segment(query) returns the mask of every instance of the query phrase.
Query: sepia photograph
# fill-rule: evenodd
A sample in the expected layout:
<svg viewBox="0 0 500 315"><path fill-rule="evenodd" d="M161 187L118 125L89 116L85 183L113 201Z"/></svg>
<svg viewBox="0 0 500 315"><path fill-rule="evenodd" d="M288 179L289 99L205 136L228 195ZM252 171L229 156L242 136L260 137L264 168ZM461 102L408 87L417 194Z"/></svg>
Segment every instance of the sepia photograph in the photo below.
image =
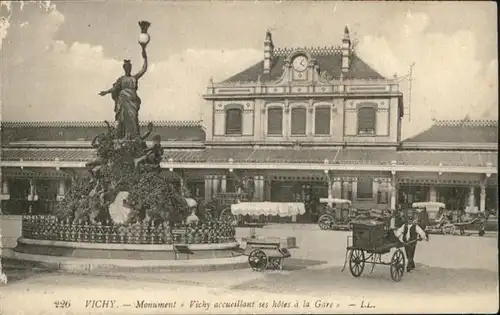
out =
<svg viewBox="0 0 500 315"><path fill-rule="evenodd" d="M0 1L0 314L326 314L497 313L499 308L498 232L498 36L497 3L486 1L200 1L119 0L63 1Z"/></svg>

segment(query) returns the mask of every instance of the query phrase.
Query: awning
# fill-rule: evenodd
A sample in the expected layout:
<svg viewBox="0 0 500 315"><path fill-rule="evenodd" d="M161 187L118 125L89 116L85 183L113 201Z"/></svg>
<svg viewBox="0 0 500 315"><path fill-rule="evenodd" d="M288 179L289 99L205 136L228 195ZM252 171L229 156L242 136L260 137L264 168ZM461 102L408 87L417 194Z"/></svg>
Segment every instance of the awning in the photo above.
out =
<svg viewBox="0 0 500 315"><path fill-rule="evenodd" d="M231 211L233 215L268 215L284 217L303 214L305 213L305 207L303 203L289 203L267 202L244 202L240 203L231 205Z"/></svg>
<svg viewBox="0 0 500 315"><path fill-rule="evenodd" d="M412 204L412 208L429 208L433 209L444 208L446 207L444 203L438 202L434 202L428 201L430 202L417 202Z"/></svg>

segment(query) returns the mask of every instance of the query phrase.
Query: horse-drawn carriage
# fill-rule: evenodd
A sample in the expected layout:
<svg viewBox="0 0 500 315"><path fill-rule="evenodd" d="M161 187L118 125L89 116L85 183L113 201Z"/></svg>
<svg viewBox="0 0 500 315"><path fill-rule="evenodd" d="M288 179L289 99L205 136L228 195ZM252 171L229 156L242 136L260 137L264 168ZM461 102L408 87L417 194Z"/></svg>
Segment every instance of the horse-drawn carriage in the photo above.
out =
<svg viewBox="0 0 500 315"><path fill-rule="evenodd" d="M282 270L284 259L291 257L289 249L297 247L295 237L280 238L274 237L256 237L255 228L251 226L250 231L250 236L246 241L246 248L242 253L248 256L248 262L250 267L256 271L262 271L269 268L278 269ZM243 215L266 216L280 216L282 217L305 214L305 206L301 203L256 202L243 202L231 205L231 213L235 218Z"/></svg>
<svg viewBox="0 0 500 315"><path fill-rule="evenodd" d="M323 230L351 230L353 221L367 219L373 219L383 221L390 217L390 211L376 209L364 210L353 208L350 200L333 198L334 199L321 198L320 203L328 203L323 214L319 217L318 222L319 227Z"/></svg>
<svg viewBox="0 0 500 315"><path fill-rule="evenodd" d="M319 227L323 230L350 230L350 223L356 218L358 213L357 210L351 207L352 204L350 200L344 199L339 199L335 198L331 199L321 198L319 203L328 203L325 208L325 210L318 220Z"/></svg>
<svg viewBox="0 0 500 315"><path fill-rule="evenodd" d="M397 282L401 280L403 276L405 268L405 256L401 248L407 245L417 242L417 240L411 241L407 243L403 243L391 236L388 232L389 227L386 223L374 220L365 220L361 221L356 221L352 223L352 235L347 237L347 243L345 261L342 270L343 272L348 261L351 274L355 277L360 277L364 270L365 264L371 264L370 274L372 273L376 265L385 265L390 266L390 272L392 280ZM390 261L382 261L382 255L390 254L392 249L396 249L392 254Z"/></svg>
<svg viewBox="0 0 500 315"><path fill-rule="evenodd" d="M466 235L466 229L477 228L479 236L483 236L485 233L485 227L486 215L482 212L477 211L477 207L467 207L465 211L455 210L446 210L446 207L444 203L436 202L420 202L412 204L412 208L414 208L417 215L421 215L425 212L427 212L428 218L428 224L425 228L427 233L454 235L458 230L461 235Z"/></svg>

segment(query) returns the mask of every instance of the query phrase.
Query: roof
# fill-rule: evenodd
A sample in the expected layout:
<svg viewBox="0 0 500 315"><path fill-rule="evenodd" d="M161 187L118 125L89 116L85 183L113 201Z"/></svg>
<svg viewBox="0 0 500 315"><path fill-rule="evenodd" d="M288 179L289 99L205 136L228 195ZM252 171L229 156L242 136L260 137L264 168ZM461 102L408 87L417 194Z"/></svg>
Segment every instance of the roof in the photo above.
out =
<svg viewBox="0 0 500 315"><path fill-rule="evenodd" d="M55 121L51 122L2 122L2 143L22 141L90 141L99 134L108 131L105 122L101 121L76 122ZM157 134L161 136L162 140L193 141L205 141L205 133L199 121L142 121L141 124L141 135L147 131L147 125L152 122L154 126L153 131L153 135Z"/></svg>
<svg viewBox="0 0 500 315"><path fill-rule="evenodd" d="M234 163L272 163L276 164L297 163L324 164L354 164L391 165L394 161L401 165L469 166L476 167L497 166L497 160L498 156L496 152L478 152L464 151L459 154L453 151L398 151L387 149L330 148L320 149L307 148L295 149L261 148L257 149L247 148L206 148L202 149L166 149L163 158L165 162L170 161L180 163L226 163L230 160ZM24 149L2 148L2 160L7 161L52 161L57 158L61 161L91 161L95 156L95 151L91 149L36 149L28 148Z"/></svg>
<svg viewBox="0 0 500 315"><path fill-rule="evenodd" d="M403 143L460 143L464 144L471 143L498 143L498 122L494 120L486 120L482 121L474 120L441 120L435 122L433 126L417 135L403 141Z"/></svg>
<svg viewBox="0 0 500 315"><path fill-rule="evenodd" d="M263 72L264 61L263 60L235 75L223 81L223 83L254 82L260 81L265 82L278 80L283 74L285 62L288 56L294 50L285 48L276 50L271 70L268 74ZM339 79L342 72L342 56L339 48L332 47L323 49L315 48L305 48L301 49L310 53L312 57L316 60L319 67L320 72L325 71L328 76ZM349 71L343 73L343 78L347 80L352 79L386 79L372 68L354 53L352 53Z"/></svg>

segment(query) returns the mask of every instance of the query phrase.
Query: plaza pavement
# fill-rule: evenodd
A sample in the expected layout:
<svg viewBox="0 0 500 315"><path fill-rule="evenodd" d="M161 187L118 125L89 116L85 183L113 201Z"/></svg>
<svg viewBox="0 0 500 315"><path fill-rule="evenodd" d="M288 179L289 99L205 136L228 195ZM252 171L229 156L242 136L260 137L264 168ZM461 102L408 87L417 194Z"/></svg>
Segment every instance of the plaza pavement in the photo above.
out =
<svg viewBox="0 0 500 315"><path fill-rule="evenodd" d="M288 225L272 225L256 230L258 236L296 236L299 249L292 249L292 258L286 260L283 271L254 272L249 269L222 271L180 273L127 271L120 270L110 271L105 275L94 273L84 274L69 274L25 268L11 269L8 265L6 271L10 278L9 284L0 288L0 314L99 314L228 313L264 313L268 312L285 313L398 312L495 312L498 307L498 254L496 234L489 234L485 237L432 235L430 241L419 243L416 256L417 269L410 273L405 273L402 282L396 283L390 279L389 266L377 266L372 274L368 275L368 265L360 278L351 277L348 267L344 272L340 271L345 259L345 243L348 232L332 231L322 231L312 226ZM236 308L216 309L213 304L207 308L189 308L190 300L221 301L240 301L269 302L281 300L292 303L299 301L299 307L257 308ZM168 300L177 301L176 309L137 309L132 307L137 299L160 301ZM85 308L85 301L97 297L117 300L119 305L128 304L132 306L107 309ZM55 299L72 300L71 309L55 309L53 303ZM313 306L303 308L304 299L313 305L319 299L333 303L317 308ZM237 228L237 239L248 236L249 229ZM377 307L368 309L359 307L363 298Z"/></svg>

